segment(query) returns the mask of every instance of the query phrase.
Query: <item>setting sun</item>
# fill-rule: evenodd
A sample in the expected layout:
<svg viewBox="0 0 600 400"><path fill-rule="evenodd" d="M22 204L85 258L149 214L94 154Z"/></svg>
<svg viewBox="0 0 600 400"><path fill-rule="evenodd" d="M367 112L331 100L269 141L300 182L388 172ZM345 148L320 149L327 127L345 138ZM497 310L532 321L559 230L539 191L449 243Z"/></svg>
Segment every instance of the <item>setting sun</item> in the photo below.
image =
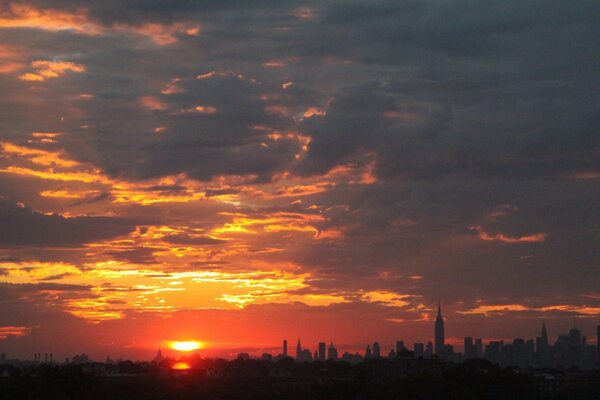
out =
<svg viewBox="0 0 600 400"><path fill-rule="evenodd" d="M184 362L176 362L171 368L174 370L188 370L191 368L189 364Z"/></svg>
<svg viewBox="0 0 600 400"><path fill-rule="evenodd" d="M187 352L197 350L202 348L203 346L201 342L197 341L171 341L173 342L169 342L169 347L174 350L179 351Z"/></svg>

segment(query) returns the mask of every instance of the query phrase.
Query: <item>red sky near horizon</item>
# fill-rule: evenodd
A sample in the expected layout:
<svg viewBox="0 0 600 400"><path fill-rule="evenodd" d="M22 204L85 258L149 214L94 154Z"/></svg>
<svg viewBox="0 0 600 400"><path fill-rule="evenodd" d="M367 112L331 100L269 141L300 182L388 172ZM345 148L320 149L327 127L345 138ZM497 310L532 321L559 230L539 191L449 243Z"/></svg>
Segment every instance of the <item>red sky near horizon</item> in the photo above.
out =
<svg viewBox="0 0 600 400"><path fill-rule="evenodd" d="M536 337L544 320L552 339L576 323L593 342L599 320L600 199L600 98L588 89L600 81L597 57L600 45L595 5L491 3L474 8L462 3L361 1L351 3L282 0L268 4L233 4L205 1L178 3L0 0L0 350L10 357L32 358L33 353L53 352L56 360L86 352L94 357L149 359L170 340L201 340L200 355L231 356L241 351L278 353L284 338L292 350L298 338L313 351L319 341L335 342L341 351L360 351L377 340L386 354L398 339L411 343L431 341L438 298L442 301L449 341L458 345L464 336L503 339Z"/></svg>

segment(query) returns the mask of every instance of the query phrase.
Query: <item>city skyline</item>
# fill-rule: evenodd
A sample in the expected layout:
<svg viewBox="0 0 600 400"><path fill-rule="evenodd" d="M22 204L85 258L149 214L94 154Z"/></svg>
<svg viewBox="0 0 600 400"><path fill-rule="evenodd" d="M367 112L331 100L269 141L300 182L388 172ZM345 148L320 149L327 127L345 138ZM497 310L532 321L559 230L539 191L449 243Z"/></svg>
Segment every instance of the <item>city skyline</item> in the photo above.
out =
<svg viewBox="0 0 600 400"><path fill-rule="evenodd" d="M180 1L0 0L0 351L20 359L50 352L58 360L84 352L94 359L145 359L171 342L202 343L201 353L213 357L278 348L285 337L294 356L298 337L321 359L331 344L386 355L389 350L431 341L438 355L464 345L464 337L496 341L539 337L543 320L549 336L569 332L575 320L593 344L600 319L600 97L595 89L600 83L600 2L529 0L352 0Z"/></svg>
<svg viewBox="0 0 600 400"><path fill-rule="evenodd" d="M431 372L448 364L465 365L474 360L484 360L497 367L518 368L536 373L546 381L548 374L539 375L541 371L564 371L582 367L584 371L591 371L600 369L600 344L590 344L580 330L574 327L566 334L559 334L555 342L550 341L544 322L539 336L534 339L515 338L511 341L485 341L480 338L465 337L463 352L458 352L451 344L445 344L437 355L431 341L427 343L414 343L411 351L402 340L397 340L395 348L384 354L380 345L377 341L367 345L364 353L340 351L331 340L329 346L324 342L319 342L317 350L312 353L310 348L302 347L300 338L298 338L295 357L288 355L287 339L283 339L280 354L264 352L259 355L242 352L229 360L246 362L252 360L278 364L290 359L300 364L341 362L353 365L372 362L388 361L394 364L383 364L382 368L394 371L402 370L413 373L422 369ZM120 371L123 365L133 365L130 360L113 359L108 355L104 361L94 360L84 353L75 355L62 361L55 360L52 353L35 353L33 360L21 360L8 357L5 353L0 353L0 368L26 368L48 366L52 367L87 366L101 375L106 375L105 367L117 366ZM179 350L177 357L166 354L159 348L150 364L165 370L184 373L192 371L198 371L199 365L228 360L208 357L203 357L198 353L200 346L192 346L190 342L176 342L171 346L171 350ZM139 373L147 369L149 363L145 360L135 360ZM223 377L223 363L211 373L214 378ZM596 341L600 343L600 324L596 328ZM434 331L439 341L439 324L436 322Z"/></svg>
<svg viewBox="0 0 600 400"><path fill-rule="evenodd" d="M282 340L279 353L271 353L276 347L243 349L243 352L220 353L216 358L235 359L248 359L253 358L270 361L291 357L299 362L327 361L331 360L355 363L365 360L385 358L394 359L398 357L429 358L433 357L449 362L460 362L475 358L482 358L497 364L512 365L513 348L520 347L523 353L514 365L525 367L547 367L555 365L565 367L561 362L570 362L578 366L600 366L600 325L595 326L595 336L588 337L575 321L567 333L557 333L555 342L548 333L545 320L542 324L539 336L532 338L486 338L466 336L461 340L445 338L445 323L442 314L441 301L438 300L437 314L433 329L433 339L410 343L400 339L388 348L387 343L381 345L377 340L367 344L364 352L360 352L360 346L344 344L334 345L334 340L330 339L329 344L319 341L313 353L310 346L303 345L299 336L294 355L289 353L287 338ZM157 363L169 358L175 360L191 355L205 354L206 344L198 341L170 341L162 343L165 347L159 347L153 361ZM53 358L53 352L34 353L33 363L61 364L62 360ZM78 357L87 362L94 360L83 351ZM9 358L3 351L0 355L0 364ZM503 358L504 349L510 352L508 361ZM563 354L557 353L562 345L567 347L562 349ZM66 356L65 363L70 363L72 359ZM108 354L105 360L114 360ZM575 351L577 356L570 355Z"/></svg>

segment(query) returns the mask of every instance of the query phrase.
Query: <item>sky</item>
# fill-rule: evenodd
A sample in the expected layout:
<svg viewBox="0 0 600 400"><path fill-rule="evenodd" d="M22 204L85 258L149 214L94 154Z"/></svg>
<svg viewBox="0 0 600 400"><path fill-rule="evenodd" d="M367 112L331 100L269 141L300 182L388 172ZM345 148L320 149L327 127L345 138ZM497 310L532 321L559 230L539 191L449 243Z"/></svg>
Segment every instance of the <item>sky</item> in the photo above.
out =
<svg viewBox="0 0 600 400"><path fill-rule="evenodd" d="M94 357L149 359L169 340L201 340L201 355L227 357L239 351L279 353L282 338L315 349L317 342L334 340L341 352L359 350L377 339L386 353L398 339L410 343L431 341L438 300L442 303L448 341L458 345L464 336L501 339L537 337L545 320L551 340L576 325L595 343L595 326L600 324L600 51L600 1L476 0L262 1L202 0L0 0L0 349L10 357L32 358L35 352L52 352L57 360L84 352Z"/></svg>

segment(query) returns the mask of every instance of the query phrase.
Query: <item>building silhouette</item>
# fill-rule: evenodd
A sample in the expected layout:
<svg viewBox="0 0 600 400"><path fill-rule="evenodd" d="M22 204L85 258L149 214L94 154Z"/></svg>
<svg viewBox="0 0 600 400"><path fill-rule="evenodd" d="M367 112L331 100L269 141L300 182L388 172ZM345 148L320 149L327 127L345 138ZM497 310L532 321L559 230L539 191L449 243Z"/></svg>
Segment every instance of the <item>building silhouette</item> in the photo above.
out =
<svg viewBox="0 0 600 400"><path fill-rule="evenodd" d="M327 359L330 360L336 361L338 358L338 352L334 345L332 340L328 349Z"/></svg>
<svg viewBox="0 0 600 400"><path fill-rule="evenodd" d="M373 345L373 357L376 358L381 358L381 351L380 346L378 342L374 342Z"/></svg>
<svg viewBox="0 0 600 400"><path fill-rule="evenodd" d="M404 342L405 341L399 340L395 342L397 343L396 344L395 352L398 356L401 353L406 351L407 350Z"/></svg>
<svg viewBox="0 0 600 400"><path fill-rule="evenodd" d="M286 339L284 339L283 342L283 357L287 357L288 355L288 344Z"/></svg>
<svg viewBox="0 0 600 400"><path fill-rule="evenodd" d="M296 350L296 359L299 360L302 356L302 348L300 338L298 338Z"/></svg>
<svg viewBox="0 0 600 400"><path fill-rule="evenodd" d="M156 355L152 361L158 364L164 360L161 349L159 348L157 351Z"/></svg>
<svg viewBox="0 0 600 400"><path fill-rule="evenodd" d="M365 351L365 355L364 358L367 359L369 359L373 357L373 356L370 345L368 343Z"/></svg>
<svg viewBox="0 0 600 400"><path fill-rule="evenodd" d="M483 342L481 338L477 338L475 341L476 354L476 358L482 358L483 356Z"/></svg>
<svg viewBox="0 0 600 400"><path fill-rule="evenodd" d="M472 337L465 337L464 340L464 359L469 359L476 358L476 348L474 344L473 339Z"/></svg>
<svg viewBox="0 0 600 400"><path fill-rule="evenodd" d="M321 361L325 361L326 359L326 343L324 342L320 342L318 345L318 360Z"/></svg>
<svg viewBox="0 0 600 400"><path fill-rule="evenodd" d="M546 328L545 323L543 323L540 337L535 338L537 339L535 344L536 350L535 360L538 365L543 366L550 366L550 361L549 342Z"/></svg>
<svg viewBox="0 0 600 400"><path fill-rule="evenodd" d="M425 349L425 356L426 358L430 358L433 354L433 346L432 342L428 342Z"/></svg>
<svg viewBox="0 0 600 400"><path fill-rule="evenodd" d="M435 338L434 342L435 342L434 354L441 358L445 358L445 340L444 323L443 318L441 312L441 305L442 304L438 303L438 313L435 322L435 330L434 334Z"/></svg>
<svg viewBox="0 0 600 400"><path fill-rule="evenodd" d="M413 349L414 351L414 357L416 358L420 358L425 356L425 347L423 343L414 343Z"/></svg>
<svg viewBox="0 0 600 400"><path fill-rule="evenodd" d="M296 351L296 360L299 362L309 362L313 360L313 356L310 350L308 349L303 349L301 345L300 338L298 340Z"/></svg>

